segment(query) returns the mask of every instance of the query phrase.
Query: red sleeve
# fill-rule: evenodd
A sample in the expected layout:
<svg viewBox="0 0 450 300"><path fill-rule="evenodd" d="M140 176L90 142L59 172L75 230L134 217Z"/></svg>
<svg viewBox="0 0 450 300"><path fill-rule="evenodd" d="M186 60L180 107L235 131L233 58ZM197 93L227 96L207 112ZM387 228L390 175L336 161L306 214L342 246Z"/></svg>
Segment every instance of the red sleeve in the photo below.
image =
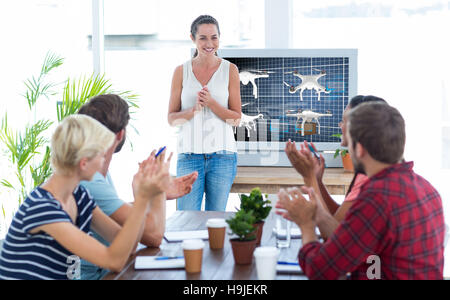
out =
<svg viewBox="0 0 450 300"><path fill-rule="evenodd" d="M385 241L386 232L389 226L388 219L389 209L382 199L380 192L376 193L366 192L371 189L365 189L352 206L345 219L326 243L322 244L316 242L305 245L299 252L299 263L306 275L311 279L337 279L355 270L364 263L369 255L377 254Z"/></svg>

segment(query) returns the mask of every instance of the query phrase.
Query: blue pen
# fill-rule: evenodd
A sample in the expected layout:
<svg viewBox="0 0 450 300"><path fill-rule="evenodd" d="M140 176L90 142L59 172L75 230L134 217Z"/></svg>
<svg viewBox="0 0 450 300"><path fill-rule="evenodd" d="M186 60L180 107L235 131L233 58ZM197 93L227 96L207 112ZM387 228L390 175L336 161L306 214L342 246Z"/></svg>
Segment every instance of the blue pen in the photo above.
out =
<svg viewBox="0 0 450 300"><path fill-rule="evenodd" d="M155 156L156 159L166 148L166 146L163 147L159 150Z"/></svg>
<svg viewBox="0 0 450 300"><path fill-rule="evenodd" d="M278 261L278 264L281 265L288 265L299 266L299 264L295 262L294 262Z"/></svg>
<svg viewBox="0 0 450 300"><path fill-rule="evenodd" d="M183 256L175 256L171 257L167 256L158 256L160 257L156 257L155 260L162 260L177 259L181 259L185 257Z"/></svg>
<svg viewBox="0 0 450 300"><path fill-rule="evenodd" d="M318 160L320 160L320 156L319 155L309 143L308 146L310 150Z"/></svg>

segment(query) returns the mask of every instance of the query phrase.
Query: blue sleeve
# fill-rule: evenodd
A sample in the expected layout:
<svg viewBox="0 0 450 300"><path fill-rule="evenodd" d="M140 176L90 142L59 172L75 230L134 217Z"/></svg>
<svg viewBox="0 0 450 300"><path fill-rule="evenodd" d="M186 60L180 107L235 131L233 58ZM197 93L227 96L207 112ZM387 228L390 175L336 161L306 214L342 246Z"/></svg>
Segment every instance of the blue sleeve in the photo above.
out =
<svg viewBox="0 0 450 300"><path fill-rule="evenodd" d="M98 207L106 214L110 216L126 203L120 199L111 181L108 181L101 173L96 173L92 181L83 181L79 184L84 187L89 193Z"/></svg>

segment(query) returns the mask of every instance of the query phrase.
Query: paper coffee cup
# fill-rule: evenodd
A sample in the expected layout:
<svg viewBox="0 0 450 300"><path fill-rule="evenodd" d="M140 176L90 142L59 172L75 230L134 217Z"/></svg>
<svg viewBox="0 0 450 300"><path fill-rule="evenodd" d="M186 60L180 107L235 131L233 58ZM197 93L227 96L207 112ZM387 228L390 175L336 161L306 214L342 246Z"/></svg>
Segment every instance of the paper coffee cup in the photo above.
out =
<svg viewBox="0 0 450 300"><path fill-rule="evenodd" d="M276 276L276 268L279 254L279 250L275 247L259 247L255 249L254 253L256 264L257 274L258 280L274 280Z"/></svg>
<svg viewBox="0 0 450 300"><path fill-rule="evenodd" d="M201 272L202 267L202 263L204 243L202 240L192 239L190 240L184 240L182 243L182 247L184 255L185 261L185 268L186 272L191 273L197 273Z"/></svg>
<svg viewBox="0 0 450 300"><path fill-rule="evenodd" d="M225 234L226 228L227 223L226 225L225 219L208 219L206 225L208 229L209 242L211 250L212 249L223 249L224 245Z"/></svg>

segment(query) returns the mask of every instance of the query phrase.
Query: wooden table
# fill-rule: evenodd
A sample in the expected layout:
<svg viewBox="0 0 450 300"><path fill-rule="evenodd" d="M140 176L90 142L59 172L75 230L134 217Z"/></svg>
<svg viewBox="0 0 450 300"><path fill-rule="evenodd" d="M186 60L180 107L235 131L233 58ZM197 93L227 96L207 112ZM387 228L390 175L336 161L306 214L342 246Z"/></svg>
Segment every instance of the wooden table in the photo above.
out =
<svg viewBox="0 0 450 300"><path fill-rule="evenodd" d="M160 248L144 248L131 257L125 268L119 273L109 273L103 278L109 280L200 280L257 280L255 260L251 265L236 265L233 256L228 234L227 232L225 239L224 249L220 250L210 250L208 241L205 241L205 248L203 254L202 272L198 274L187 274L184 269L168 270L134 270L134 264L136 256L150 256L154 255L171 256L175 256L184 255L181 246L181 242L177 243L169 243L164 240ZM233 212L219 212L177 211L167 220L166 231L198 230L206 229L206 221L210 218L228 218L234 214ZM261 246L275 246L276 241L272 231L276 216L272 211L266 221L263 231ZM301 245L301 239L295 239L291 241L291 247L281 250L279 260L290 261L297 261L297 255ZM276 279L307 279L304 275L286 274L277 274Z"/></svg>
<svg viewBox="0 0 450 300"><path fill-rule="evenodd" d="M238 171L231 190L232 193L249 193L253 187L260 187L263 193L273 194L277 194L280 188L284 188L304 185L303 177L292 167L238 167ZM327 188L330 194L339 195L345 195L353 178L353 173L346 171L342 168L326 168L323 178L323 182Z"/></svg>

